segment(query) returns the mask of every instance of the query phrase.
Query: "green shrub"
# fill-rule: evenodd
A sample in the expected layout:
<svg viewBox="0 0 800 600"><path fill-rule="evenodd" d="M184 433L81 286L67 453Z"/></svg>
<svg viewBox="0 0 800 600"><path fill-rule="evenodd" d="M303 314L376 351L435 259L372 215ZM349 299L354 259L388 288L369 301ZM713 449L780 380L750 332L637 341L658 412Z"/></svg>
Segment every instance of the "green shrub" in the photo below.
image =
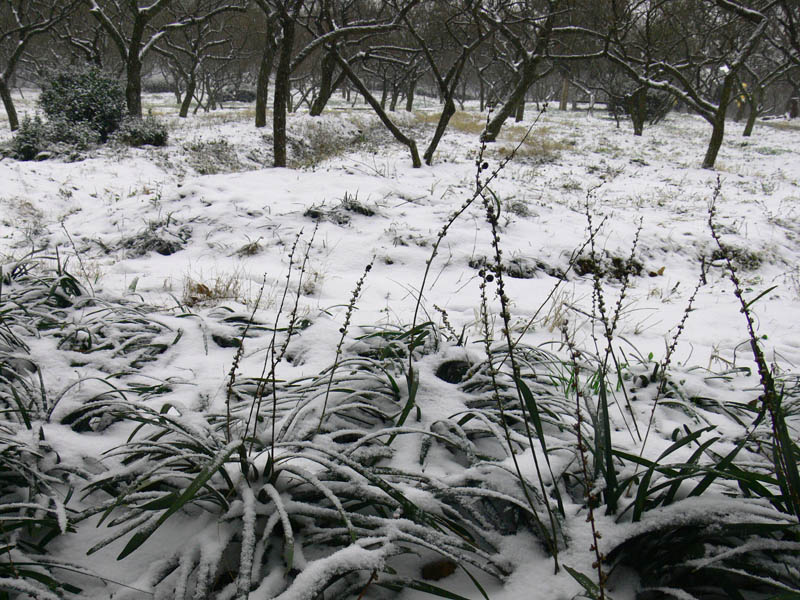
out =
<svg viewBox="0 0 800 600"><path fill-rule="evenodd" d="M62 119L70 123L85 123L98 132L102 141L119 127L126 109L124 90L119 81L106 75L96 68L83 71L64 71L56 73L45 82L39 100L39 105L50 120Z"/></svg>
<svg viewBox="0 0 800 600"><path fill-rule="evenodd" d="M19 160L33 160L44 150L64 150L58 146L67 146L70 150L83 151L100 141L100 134L87 123L73 123L61 118L57 118L44 122L39 115L33 117L25 117L19 129L10 143L10 155Z"/></svg>
<svg viewBox="0 0 800 600"><path fill-rule="evenodd" d="M168 141L168 130L166 124L151 116L144 119L135 118L125 119L122 124L117 134L118 138L125 143L131 146L137 147L146 145L159 146L165 146Z"/></svg>
<svg viewBox="0 0 800 600"><path fill-rule="evenodd" d="M87 149L92 145L101 142L101 134L88 123L82 122L71 122L63 118L56 117L49 120L45 123L44 130L46 140L52 145L57 144L66 144L75 150L82 151Z"/></svg>
<svg viewBox="0 0 800 600"><path fill-rule="evenodd" d="M26 116L23 120L18 131L17 131L10 144L10 152L11 156L19 160L32 160L46 147L47 143L45 132L45 124L38 115L33 118Z"/></svg>

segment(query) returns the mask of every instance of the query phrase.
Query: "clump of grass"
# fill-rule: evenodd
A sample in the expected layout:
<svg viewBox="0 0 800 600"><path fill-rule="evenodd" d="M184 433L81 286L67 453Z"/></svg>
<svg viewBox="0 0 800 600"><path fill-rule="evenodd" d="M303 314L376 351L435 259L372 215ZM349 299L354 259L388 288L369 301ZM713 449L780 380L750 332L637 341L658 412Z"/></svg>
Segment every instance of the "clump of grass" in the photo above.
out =
<svg viewBox="0 0 800 600"><path fill-rule="evenodd" d="M234 146L225 139L221 138L213 140L197 140L183 144L183 149L186 153L189 166L201 175L209 175L221 173L229 173L241 171L244 167Z"/></svg>
<svg viewBox="0 0 800 600"><path fill-rule="evenodd" d="M377 211L358 200L358 193L352 194L345 192L340 205L342 209L348 212L358 214L364 216L371 217L375 215Z"/></svg>
<svg viewBox="0 0 800 600"><path fill-rule="evenodd" d="M181 298L181 303L188 308L193 308L206 305L212 305L227 300L240 301L242 293L242 274L238 272L226 274L220 274L209 280L201 281L190 276L185 277L183 283L183 292Z"/></svg>
<svg viewBox="0 0 800 600"><path fill-rule="evenodd" d="M257 240L246 243L241 246L236 250L235 254L240 257L250 257L254 256L258 254L262 251L261 238L258 238Z"/></svg>
<svg viewBox="0 0 800 600"><path fill-rule="evenodd" d="M750 271L757 270L762 264L764 259L762 253L746 248L742 248L722 243L712 251L710 258L711 262L721 262L726 265L729 260L734 265L740 270Z"/></svg>

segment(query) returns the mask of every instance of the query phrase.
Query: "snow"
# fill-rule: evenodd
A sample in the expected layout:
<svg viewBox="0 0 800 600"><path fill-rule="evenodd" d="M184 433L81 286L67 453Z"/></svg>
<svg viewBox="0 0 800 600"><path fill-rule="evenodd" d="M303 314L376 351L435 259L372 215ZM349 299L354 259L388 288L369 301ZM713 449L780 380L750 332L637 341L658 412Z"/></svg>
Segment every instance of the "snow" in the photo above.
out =
<svg viewBox="0 0 800 600"><path fill-rule="evenodd" d="M297 333L276 373L280 382L319 375L332 365L351 294L366 265L373 259L344 340L346 353L365 348L367 327L409 326L422 294L419 322L431 320L444 329L442 314L465 343L415 361L422 423L411 413L402 433L420 431L465 410L466 393L433 375L444 360L482 361L478 267L493 253L484 210L478 199L449 228L432 263L427 285L420 290L425 267L444 222L474 194L476 135L449 129L431 167L412 169L406 151L391 140L369 113L336 109L315 120L303 114L289 116L290 150L303 169L269 169L269 142L236 109L181 120L168 114L172 140L166 149L101 148L77 162L0 160L0 254L5 266L36 248L59 260L101 299L143 302L154 309L130 326L135 332L151 321L154 333L149 343L164 343L168 349L140 367L140 380L169 381L170 399L190 428L202 435L203 413L225 413L226 382L236 350L215 340L238 337L239 329L225 318L254 315L260 324L244 341L238 376L257 377L270 359L271 330L286 282L289 249L299 236L295 264L308 260L301 290L293 273L286 301L309 326ZM710 130L701 117L675 113L637 139L602 113L546 111L530 135L550 151L523 150L490 185L500 202L501 243L505 259L530 270L524 278L505 277L515 340L563 354L559 331L566 326L580 348L602 354L602 333L591 324L593 278L570 267L570 255L587 240L587 210L602 227L595 241L599 252L627 259L639 227L636 257L643 266L626 291L618 327L619 351L634 372L647 375L664 355L699 277L702 256L708 269L671 362L686 394L746 404L759 395L742 316L708 230L708 207L718 176L722 182L716 220L724 242L735 249L747 299L774 287L753 306L767 356L779 372L794 372L800 362L800 156L800 126L790 122L759 123L752 139L740 138L731 123L715 172L698 168ZM96 359L78 350L54 352L50 339L24 338L57 404L42 432L64 461L92 465L126 440L132 429L106 423L96 431L78 433L54 421L79 403L108 391L99 379L126 367L126 354ZM200 555L179 554L192 526L190 518L174 515L133 557L138 571L114 563L127 538L88 558L81 555L110 532L70 534L54 545L70 559L146 592L119 591L119 597L148 597L154 583L146 567L177 552L185 579L198 559L200 569L211 568L231 535L200 539ZM673 443L673 431L713 424L724 445L744 432L732 417L674 397L653 411L654 384L633 388L630 408L611 404L615 441L629 453L640 449L622 419L654 424L644 455L654 459ZM505 538L503 552L518 567L503 584L473 571L494 600L539 596L567 600L582 590L563 570L557 575L538 543L523 533ZM296 561L302 568L287 590L285 573L253 571L263 579L249 598L312 599L322 582L353 568L379 571L390 560L390 546L375 550L352 544L325 558L304 558L298 543ZM716 495L649 512L647 524L620 523L598 516L604 548L678 517L691 524L705 515L737 510ZM560 562L592 576L591 536L581 506L569 500L566 528L570 543ZM90 306L73 314L74 344L86 344L101 326L121 337L127 327ZM253 493L242 482L247 535L240 553L250 561L273 551L259 546ZM429 451L424 473L444 477L462 464L444 442ZM420 450L413 435L398 435L392 464L419 466ZM522 132L509 122L503 142L485 150L491 170ZM473 599L482 597L461 571L436 584ZM300 429L316 430L323 393L297 413ZM297 461L284 468L330 494L314 474L320 464ZM345 139L344 148L325 159L313 159L315 139ZM151 234L174 243L177 250L167 256L139 244ZM622 285L613 279L602 281L607 310L614 310ZM618 600L634 598L634 576L620 580L610 594ZM277 489L264 488L279 512L285 536L293 536ZM420 140L431 133L408 114L397 116ZM550 457L554 474L568 468L571 456L555 451ZM530 454L519 457L524 475L536 481ZM432 500L409 486L404 492L424 505ZM685 460L693 450L687 446L669 460ZM69 514L59 503L54 507L61 525ZM404 590L403 600L427 597L424 593ZM108 598L112 584L86 599ZM0 123L0 141L11 137L6 124ZM499 316L500 304L492 294L489 307ZM253 463L263 473L267 459L264 454ZM80 372L76 361L97 360ZM330 398L346 401L335 385ZM405 380L397 378L405 402Z"/></svg>

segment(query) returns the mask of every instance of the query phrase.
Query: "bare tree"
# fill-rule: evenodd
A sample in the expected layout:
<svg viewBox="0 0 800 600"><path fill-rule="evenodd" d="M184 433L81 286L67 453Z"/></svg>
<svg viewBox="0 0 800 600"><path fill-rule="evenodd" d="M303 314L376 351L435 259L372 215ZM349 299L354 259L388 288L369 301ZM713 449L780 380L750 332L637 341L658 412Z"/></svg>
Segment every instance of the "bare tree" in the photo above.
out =
<svg viewBox="0 0 800 600"><path fill-rule="evenodd" d="M443 108L434 135L424 153L423 157L427 165L432 164L434 154L451 118L456 113L455 96L469 58L480 46L493 30L479 16L478 5L449 0L441 0L437 2L431 2L425 7L426 13L416 19L418 25L406 18L407 28L419 46L437 85L439 94L443 102Z"/></svg>
<svg viewBox="0 0 800 600"><path fill-rule="evenodd" d="M90 12L97 22L109 35L125 64L126 86L126 99L129 115L141 117L142 71L145 58L168 32L197 24L225 11L234 10L245 10L245 0L222 0L202 2L171 0L149 0L145 3L141 0L83 0L89 7ZM170 19L163 19L164 11L170 6L177 7Z"/></svg>
<svg viewBox="0 0 800 600"><path fill-rule="evenodd" d="M629 3L615 3L607 21L613 25L607 35L609 58L623 69L642 89L649 88L668 92L694 110L712 125L712 133L702 167L713 168L724 136L726 114L736 87L740 71L761 42L769 22L764 13L735 0L706 0L691 2L665 0L653 1L637 0Z"/></svg>
<svg viewBox="0 0 800 600"><path fill-rule="evenodd" d="M323 0L308 3L301 0L256 0L257 4L268 18L276 23L275 34L279 41L273 98L273 138L274 166L285 167L287 162L286 145L286 116L290 93L290 77L309 57L322 48L334 49L335 43L353 36L376 34L393 30L401 26L404 15L421 0L389 0L375 5L365 2L361 7L356 0ZM311 34L311 39L298 48L294 48L299 41L298 29ZM359 6L367 17L350 20L356 12L348 9ZM320 30L310 26L311 22L325 24L324 29Z"/></svg>
<svg viewBox="0 0 800 600"><path fill-rule="evenodd" d="M48 32L58 23L68 16L78 4L78 0L4 0L0 5L0 93L12 132L19 128L19 121L11 93L11 84L15 71L32 40Z"/></svg>
<svg viewBox="0 0 800 600"><path fill-rule="evenodd" d="M559 0L525 0L520 2L509 0L505 2L488 3L479 9L480 18L497 31L500 41L496 47L502 50L501 58L514 73L515 80L503 102L495 112L482 134L483 141L491 142L496 139L506 119L518 110L532 84L552 70L553 66L548 59L548 51L559 8Z"/></svg>
<svg viewBox="0 0 800 600"><path fill-rule="evenodd" d="M179 117L186 118L199 83L203 81L203 65L213 62L229 63L236 55L231 33L226 26L223 13L213 18L199 19L184 27L174 29L161 39L153 48L168 61L172 71L180 77L185 91L179 112ZM187 14L185 7L172 6L169 10L169 19L173 21L180 18L180 14ZM200 9L201 15L208 9L199 3L194 10Z"/></svg>

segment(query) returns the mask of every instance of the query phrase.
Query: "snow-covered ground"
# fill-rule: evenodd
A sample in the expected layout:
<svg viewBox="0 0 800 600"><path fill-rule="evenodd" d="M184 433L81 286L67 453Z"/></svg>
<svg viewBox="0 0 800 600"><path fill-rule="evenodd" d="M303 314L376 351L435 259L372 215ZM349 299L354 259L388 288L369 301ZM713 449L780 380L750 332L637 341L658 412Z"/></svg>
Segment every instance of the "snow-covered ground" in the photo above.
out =
<svg viewBox="0 0 800 600"><path fill-rule="evenodd" d="M303 114L289 115L291 169L271 169L271 131L254 129L248 107L238 106L181 120L166 96L149 96L145 106L170 124L170 144L163 148L106 147L90 151L73 163L59 158L35 163L0 160L0 256L4 265L36 249L58 260L100 299L148 304L151 317L181 339L140 369L139 376L179 382L168 397L197 413L225 412L226 384L236 350L230 343L240 332L226 317L251 314L271 328L282 302L292 246L298 238L288 296L278 326L283 327L294 300L304 324L276 372L281 381L316 375L332 364L353 289L370 262L345 341L345 354L360 348L356 338L376 328L408 328L422 294L420 322L431 321L463 338L419 359L421 421L413 426L426 427L463 409L464 391L433 376L439 364L452 358L477 363L485 356L479 311L482 265L492 262L492 238L480 197L446 231L422 290L424 272L444 223L474 194L481 114L461 112L440 145L433 166L413 170L409 155L364 107L337 106L315 119ZM483 178L495 171L532 122L537 121L513 158L489 184L497 204L514 340L568 357L562 330L585 352L603 354L601 326L592 324L594 279L590 269L588 221L600 228L594 238L606 311L613 313L624 288L615 338L619 358L646 373L662 360L696 286L702 280L671 363L688 394L745 403L759 396L745 323L708 225L709 203L719 184L715 223L734 259L748 300L770 290L753 305L758 334L777 373L797 372L800 356L800 123L785 121L760 122L751 138L740 137L743 124L730 123L715 171L699 169L711 129L700 117L674 113L636 139L627 121L618 126L605 112L547 110L539 115L531 105L524 123L507 125L499 142L485 147ZM109 530L83 527L52 542L57 555L101 572L106 578L141 588L147 565L181 547L197 522L177 514L129 559L115 561L127 537L88 558L84 552ZM501 553L517 567L504 584L485 579L491 600L573 597L582 588L563 571L554 576L552 563L526 533L504 538ZM49 389L64 390L75 380L106 376L125 367L124 358L101 356L78 367L75 352L53 352L54 342L45 336L28 345ZM64 460L81 460L123 443L131 428L112 426L100 433L77 434L54 419L44 429ZM657 409L645 456L658 457L677 426L711 423L725 442L741 434L742 427L722 412L703 412L695 423L676 407ZM560 561L592 575L591 533L579 498L567 503L564 527L569 544ZM642 448L629 427L646 427L653 405L645 400L612 415L619 447L638 453ZM265 329L249 333L238 368L242 376L258 377L272 335ZM424 147L433 130L436 105L430 101L415 115L397 112L396 119ZM604 545L629 536L633 526L597 512ZM467 576L456 574L435 584L471 598L482 597ZM634 597L635 576L618 576L609 585L616 600ZM81 598L116 598L125 589L109 584ZM625 288L618 275L633 250L636 271ZM498 342L500 303L489 284L490 306ZM65 414L82 400L72 393L54 415ZM708 511L713 500L683 506L686 513ZM31 94L27 94L19 112L34 111ZM305 259L305 273L298 289L296 266ZM0 121L0 142L11 138L6 124ZM532 461L522 460L522 467L533 479ZM428 597L406 589L402 598ZM126 598L152 597L128 590Z"/></svg>

